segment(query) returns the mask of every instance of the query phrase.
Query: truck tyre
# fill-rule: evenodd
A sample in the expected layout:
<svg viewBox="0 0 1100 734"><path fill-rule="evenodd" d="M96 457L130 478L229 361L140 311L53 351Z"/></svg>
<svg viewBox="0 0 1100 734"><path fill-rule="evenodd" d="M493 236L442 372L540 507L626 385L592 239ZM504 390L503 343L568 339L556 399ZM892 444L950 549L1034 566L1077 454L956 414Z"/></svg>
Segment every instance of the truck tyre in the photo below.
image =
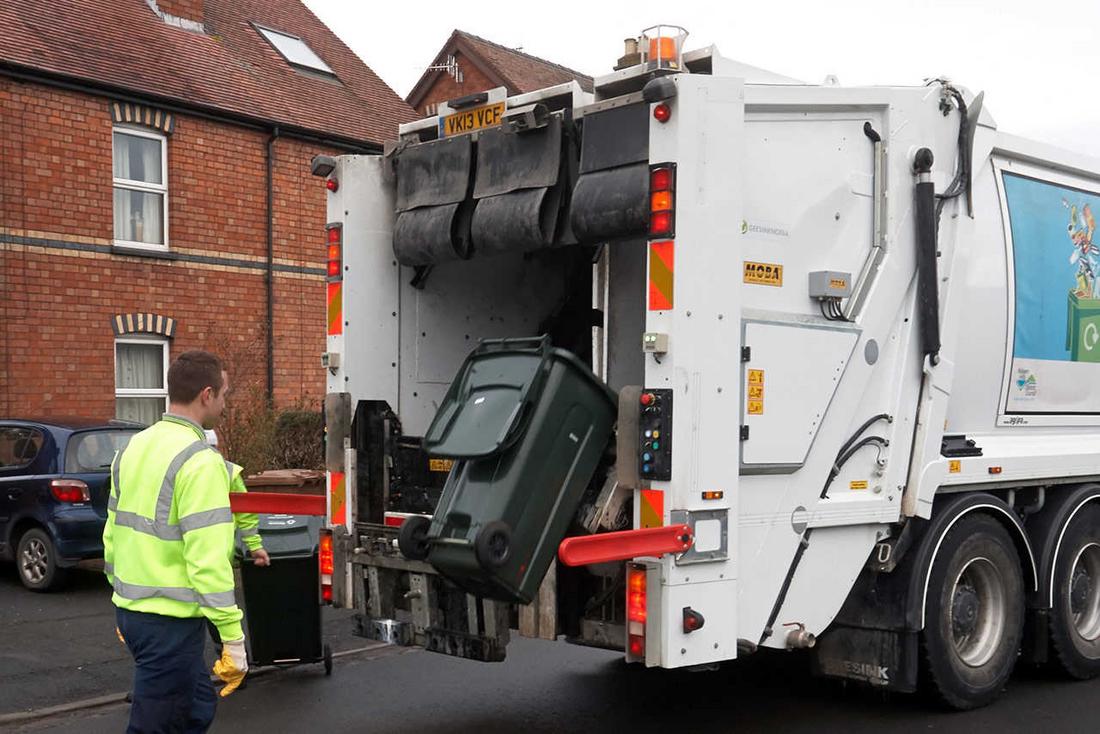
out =
<svg viewBox="0 0 1100 734"><path fill-rule="evenodd" d="M489 522L479 530L475 540L475 551L477 559L482 568L490 571L498 569L506 564L511 554L511 528L505 523L499 520Z"/></svg>
<svg viewBox="0 0 1100 734"><path fill-rule="evenodd" d="M1024 619L1024 586L1018 553L1009 534L997 520L986 515L975 514L960 519L943 540L930 571L925 606L925 624L921 636L922 658L930 690L948 707L961 710L976 708L988 704L1000 694L1013 670L1021 642Z"/></svg>
<svg viewBox="0 0 1100 734"><path fill-rule="evenodd" d="M1049 619L1051 647L1055 664L1072 678L1083 679L1092 678L1100 674L1100 506L1092 504L1082 508L1065 529L1054 565L1054 582L1053 605Z"/></svg>
<svg viewBox="0 0 1100 734"><path fill-rule="evenodd" d="M409 560L422 561L427 558L430 548L427 539L427 533L431 523L430 518L419 515L414 515L407 518L400 527L398 535L398 546L401 553Z"/></svg>
<svg viewBox="0 0 1100 734"><path fill-rule="evenodd" d="M28 530L20 537L16 550L16 561L20 580L27 589L37 592L46 592L59 588L65 580L65 570L57 565L57 550L49 534L42 529L36 527Z"/></svg>

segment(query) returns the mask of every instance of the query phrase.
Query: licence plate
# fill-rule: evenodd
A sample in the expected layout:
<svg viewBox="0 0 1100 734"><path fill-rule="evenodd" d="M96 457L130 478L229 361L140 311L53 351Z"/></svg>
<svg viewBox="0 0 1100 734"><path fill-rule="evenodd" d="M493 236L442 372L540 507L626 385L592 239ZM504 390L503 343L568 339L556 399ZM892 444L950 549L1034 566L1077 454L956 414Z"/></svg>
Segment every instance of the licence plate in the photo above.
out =
<svg viewBox="0 0 1100 734"><path fill-rule="evenodd" d="M467 133L482 129L498 126L501 122L506 106L505 102L501 102L451 114L441 118L439 122L439 137L447 137Z"/></svg>

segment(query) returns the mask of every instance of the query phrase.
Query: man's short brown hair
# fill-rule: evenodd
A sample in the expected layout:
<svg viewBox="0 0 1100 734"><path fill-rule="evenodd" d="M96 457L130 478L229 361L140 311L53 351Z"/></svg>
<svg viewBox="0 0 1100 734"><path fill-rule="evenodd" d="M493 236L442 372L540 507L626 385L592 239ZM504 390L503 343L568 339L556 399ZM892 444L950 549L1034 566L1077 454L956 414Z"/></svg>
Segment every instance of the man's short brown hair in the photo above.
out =
<svg viewBox="0 0 1100 734"><path fill-rule="evenodd" d="M169 400L173 403L183 405L191 404L206 387L212 387L217 394L224 386L223 373L224 368L220 358L208 352L195 350L183 353L170 365L167 376Z"/></svg>

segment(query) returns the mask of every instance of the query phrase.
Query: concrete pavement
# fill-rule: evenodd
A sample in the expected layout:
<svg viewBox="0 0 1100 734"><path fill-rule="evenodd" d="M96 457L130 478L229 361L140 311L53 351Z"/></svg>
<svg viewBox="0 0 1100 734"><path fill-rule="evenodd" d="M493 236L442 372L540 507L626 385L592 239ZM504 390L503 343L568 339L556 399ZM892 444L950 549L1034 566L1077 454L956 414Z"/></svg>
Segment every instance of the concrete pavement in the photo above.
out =
<svg viewBox="0 0 1100 734"><path fill-rule="evenodd" d="M131 688L132 658L115 636L115 611L99 562L90 562L72 571L69 584L62 591L46 594L31 593L22 587L12 564L0 564L0 669L0 716L41 709L80 700L127 692ZM351 635L352 624L349 611L325 608L325 638L336 651L362 647L368 642Z"/></svg>

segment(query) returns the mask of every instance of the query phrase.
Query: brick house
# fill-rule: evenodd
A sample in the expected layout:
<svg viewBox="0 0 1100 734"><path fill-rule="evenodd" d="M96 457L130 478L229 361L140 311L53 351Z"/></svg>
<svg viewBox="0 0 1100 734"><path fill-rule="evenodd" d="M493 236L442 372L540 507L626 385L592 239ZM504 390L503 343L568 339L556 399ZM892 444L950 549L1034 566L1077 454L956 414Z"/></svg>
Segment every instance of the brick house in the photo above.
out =
<svg viewBox="0 0 1100 734"><path fill-rule="evenodd" d="M308 174L313 155L379 151L399 124L414 117L413 111L298 0L28 0L0 3L0 415L82 415L154 421L166 406L166 367L172 357L193 347L243 353L255 344L260 356L246 368L278 406L323 397L324 379L319 359L325 347L324 244L325 193L322 181Z"/></svg>
<svg viewBox="0 0 1100 734"><path fill-rule="evenodd" d="M460 30L455 30L406 98L406 102L422 116L434 115L439 102L502 86L507 88L509 96L524 93L575 80L587 91L593 91L593 81L591 77L552 62L492 42Z"/></svg>

